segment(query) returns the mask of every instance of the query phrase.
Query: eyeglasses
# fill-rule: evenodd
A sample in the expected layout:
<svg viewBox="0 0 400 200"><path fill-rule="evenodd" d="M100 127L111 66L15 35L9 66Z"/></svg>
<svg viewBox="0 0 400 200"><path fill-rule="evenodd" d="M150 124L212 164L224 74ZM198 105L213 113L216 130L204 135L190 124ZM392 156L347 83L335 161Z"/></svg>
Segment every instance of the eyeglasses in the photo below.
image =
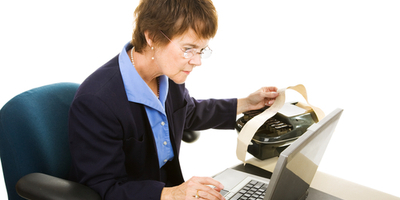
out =
<svg viewBox="0 0 400 200"><path fill-rule="evenodd" d="M201 49L198 53L198 49L194 48L187 48L183 49L177 44L171 40L160 30L161 33L172 43L179 48L183 53L183 57L187 59L192 58L194 55L199 54L200 54L201 58L204 59L209 58L212 54L212 50L207 46L208 47Z"/></svg>

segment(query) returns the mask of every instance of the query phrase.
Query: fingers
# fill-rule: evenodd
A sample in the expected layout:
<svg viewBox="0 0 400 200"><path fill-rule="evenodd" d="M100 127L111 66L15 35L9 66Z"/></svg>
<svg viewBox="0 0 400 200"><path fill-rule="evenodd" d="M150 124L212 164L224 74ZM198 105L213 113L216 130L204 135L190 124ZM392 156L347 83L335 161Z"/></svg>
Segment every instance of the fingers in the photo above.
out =
<svg viewBox="0 0 400 200"><path fill-rule="evenodd" d="M275 87L271 86L272 87L264 87L252 93L247 97L246 98L238 99L237 108L237 114L238 114L251 110L256 110L262 108L266 106L270 106L274 103L276 98L279 96L278 89L279 88Z"/></svg>
<svg viewBox="0 0 400 200"><path fill-rule="evenodd" d="M221 183L214 179L209 177L192 177L194 178L200 183L203 185L209 185L214 186L220 190L224 188L224 187Z"/></svg>
<svg viewBox="0 0 400 200"><path fill-rule="evenodd" d="M274 91L268 90L262 90L264 91L260 94L265 98L272 98L270 99L274 98L273 99L277 97L279 94L277 91L278 90L272 90Z"/></svg>
<svg viewBox="0 0 400 200"><path fill-rule="evenodd" d="M191 179L187 181L188 189L189 190L193 190L193 188L195 192L193 192L193 197L196 197L204 199L217 200L221 200L226 199L218 192L223 189L224 186L219 182L214 179L207 177L192 177Z"/></svg>
<svg viewBox="0 0 400 200"><path fill-rule="evenodd" d="M275 101L275 99L267 98L263 100L265 101L264 102L265 106L269 106L273 105L273 104Z"/></svg>
<svg viewBox="0 0 400 200"><path fill-rule="evenodd" d="M214 191L208 191L198 190L197 193L198 196L197 197L201 199L216 200L225 200L225 198L218 192L212 189L210 189ZM216 192L218 193L215 193ZM196 199L196 196L195 197Z"/></svg>
<svg viewBox="0 0 400 200"><path fill-rule="evenodd" d="M279 94L277 91L279 90L275 87L264 87L258 90L254 93L252 94L258 95L263 98L268 98L272 99L276 98Z"/></svg>
<svg viewBox="0 0 400 200"><path fill-rule="evenodd" d="M266 92L277 92L278 88L274 86L269 86L267 87L263 87L262 90Z"/></svg>
<svg viewBox="0 0 400 200"><path fill-rule="evenodd" d="M278 90L277 87L264 87L260 90L262 90L261 96L264 97L264 104L267 106L271 106L275 101L275 100L279 95L280 94L276 91Z"/></svg>

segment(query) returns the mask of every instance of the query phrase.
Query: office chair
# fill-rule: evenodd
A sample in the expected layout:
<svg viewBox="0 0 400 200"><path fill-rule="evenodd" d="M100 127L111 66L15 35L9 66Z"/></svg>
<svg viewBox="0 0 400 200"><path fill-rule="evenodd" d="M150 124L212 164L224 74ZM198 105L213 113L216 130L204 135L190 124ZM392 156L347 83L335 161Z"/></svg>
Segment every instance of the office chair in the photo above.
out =
<svg viewBox="0 0 400 200"><path fill-rule="evenodd" d="M60 200L64 199L73 200L101 200L100 196L94 191L87 186L67 180L71 159L68 141L68 111L79 84L71 83L57 83L33 89L18 95L5 104L0 111L0 155L2 163L4 176L9 200L21 200L21 196L27 199L38 200ZM190 143L196 141L199 136L199 132L193 132L185 131L183 141Z"/></svg>
<svg viewBox="0 0 400 200"><path fill-rule="evenodd" d="M68 143L68 110L79 85L72 83L58 83L33 89L18 95L5 104L0 111L0 153L8 196L10 200L23 199L18 194L27 199L101 199L99 195L88 187L81 184L66 180L68 176L71 161Z"/></svg>

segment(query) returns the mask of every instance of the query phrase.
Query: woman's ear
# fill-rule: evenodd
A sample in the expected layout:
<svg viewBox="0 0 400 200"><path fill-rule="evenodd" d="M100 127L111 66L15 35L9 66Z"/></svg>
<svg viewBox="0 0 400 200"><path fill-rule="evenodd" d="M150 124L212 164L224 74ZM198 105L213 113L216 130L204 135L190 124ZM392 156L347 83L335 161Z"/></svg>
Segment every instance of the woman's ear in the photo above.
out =
<svg viewBox="0 0 400 200"><path fill-rule="evenodd" d="M145 31L144 33L146 40L147 44L151 47L153 46L153 41L150 37L149 31Z"/></svg>

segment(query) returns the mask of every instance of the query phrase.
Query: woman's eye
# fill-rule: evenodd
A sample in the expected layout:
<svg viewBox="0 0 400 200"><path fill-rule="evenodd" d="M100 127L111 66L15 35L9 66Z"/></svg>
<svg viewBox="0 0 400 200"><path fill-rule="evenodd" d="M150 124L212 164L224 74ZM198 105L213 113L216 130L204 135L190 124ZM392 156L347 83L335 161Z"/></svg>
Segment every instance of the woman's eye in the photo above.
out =
<svg viewBox="0 0 400 200"><path fill-rule="evenodd" d="M193 49L191 48L184 48L185 50L185 52L191 51Z"/></svg>

